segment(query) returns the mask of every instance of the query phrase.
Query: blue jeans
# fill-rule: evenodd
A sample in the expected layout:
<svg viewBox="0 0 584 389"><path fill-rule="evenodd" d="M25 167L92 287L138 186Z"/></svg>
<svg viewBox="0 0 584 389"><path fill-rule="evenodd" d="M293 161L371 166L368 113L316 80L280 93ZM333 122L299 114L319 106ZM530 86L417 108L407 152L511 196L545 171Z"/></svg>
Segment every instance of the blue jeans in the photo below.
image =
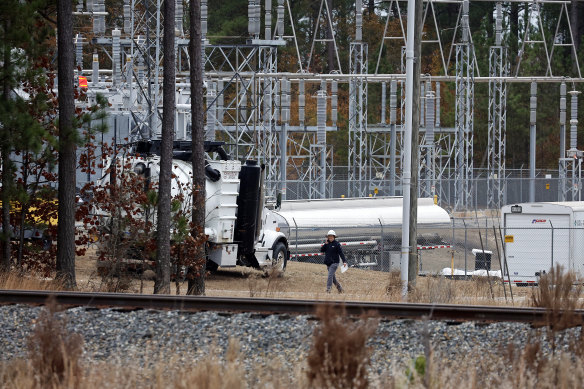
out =
<svg viewBox="0 0 584 389"><path fill-rule="evenodd" d="M327 265L328 272L327 285L327 291L330 291L333 283L336 286L339 291L342 291L342 287L340 283L337 280L335 274L337 269L339 265L339 263L335 263L331 265Z"/></svg>

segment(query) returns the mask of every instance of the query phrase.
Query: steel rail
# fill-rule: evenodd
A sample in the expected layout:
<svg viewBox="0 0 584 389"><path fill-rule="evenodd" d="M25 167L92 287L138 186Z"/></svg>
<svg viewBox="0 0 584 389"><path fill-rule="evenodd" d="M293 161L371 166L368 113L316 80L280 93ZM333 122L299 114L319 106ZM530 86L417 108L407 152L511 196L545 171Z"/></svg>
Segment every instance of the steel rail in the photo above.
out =
<svg viewBox="0 0 584 389"><path fill-rule="evenodd" d="M548 311L543 308L432 304L365 302L346 301L245 298L212 297L110 293L59 292L44 291L0 290L0 305L18 304L31 305L43 305L53 296L59 305L70 307L78 306L96 308L141 309L195 311L254 312L274 314L314 314L318 306L331 305L344 308L349 315L355 316L370 312L382 318L468 321L545 323ZM584 320L584 309L572 312L579 320Z"/></svg>

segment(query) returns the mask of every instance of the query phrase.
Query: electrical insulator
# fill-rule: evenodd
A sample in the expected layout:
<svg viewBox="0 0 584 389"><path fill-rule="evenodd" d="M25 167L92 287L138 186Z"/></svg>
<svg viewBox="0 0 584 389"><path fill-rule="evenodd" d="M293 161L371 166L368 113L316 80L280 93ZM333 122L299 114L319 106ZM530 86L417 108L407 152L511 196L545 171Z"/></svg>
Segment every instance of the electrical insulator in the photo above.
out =
<svg viewBox="0 0 584 389"><path fill-rule="evenodd" d="M331 116L332 126L336 128L338 117L338 82L334 79L331 84Z"/></svg>
<svg viewBox="0 0 584 389"><path fill-rule="evenodd" d="M299 121L301 126L304 126L305 118L305 89L304 80L300 79L302 80L299 80L298 103L298 110Z"/></svg>
<svg viewBox="0 0 584 389"><path fill-rule="evenodd" d="M326 144L326 96L327 98L326 90L321 89L317 93L317 144Z"/></svg>

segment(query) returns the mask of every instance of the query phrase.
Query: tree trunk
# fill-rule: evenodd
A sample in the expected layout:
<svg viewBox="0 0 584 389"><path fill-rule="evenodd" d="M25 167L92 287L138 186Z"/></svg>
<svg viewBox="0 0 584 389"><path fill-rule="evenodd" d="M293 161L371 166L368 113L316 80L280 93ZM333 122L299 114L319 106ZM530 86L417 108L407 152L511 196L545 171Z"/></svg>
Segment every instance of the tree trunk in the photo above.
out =
<svg viewBox="0 0 584 389"><path fill-rule="evenodd" d="M368 6L367 6L369 14L372 15L374 14L375 10L375 4L374 0L368 0Z"/></svg>
<svg viewBox="0 0 584 389"><path fill-rule="evenodd" d="M0 265L0 272L5 272L10 270L11 258L11 251L10 242L11 238L10 217L10 197L8 188L12 185L12 177L10 165L10 155L9 150L5 146L2 151L2 188L0 188L0 197L2 204L2 237L1 241L2 247Z"/></svg>
<svg viewBox="0 0 584 389"><path fill-rule="evenodd" d="M170 248L172 164L172 158L174 135L175 98L175 54L174 49L175 31L175 2L171 0L165 0L163 13L164 21L163 50L164 54L163 63L163 108L161 150L157 223L157 247L156 278L154 288L154 294L170 294Z"/></svg>
<svg viewBox="0 0 584 389"><path fill-rule="evenodd" d="M334 44L332 40L327 42L327 54L328 70L330 74L336 69L335 63ZM333 32L331 26L327 20L327 26L326 35L327 39L333 39ZM332 25L332 0L327 0L328 10L330 11L329 16Z"/></svg>
<svg viewBox="0 0 584 389"><path fill-rule="evenodd" d="M21 207L19 216L20 220L19 224L20 224L17 255L16 261L17 267L22 272L22 264L24 245L24 232L25 218L28 212L29 208L28 202L24 203L25 202L21 203ZM22 180L27 191L27 186L29 174L30 160L28 152L24 152L23 157L22 176Z"/></svg>
<svg viewBox="0 0 584 389"><path fill-rule="evenodd" d="M72 4L71 0L58 0L57 5L58 54L58 90L59 112L59 146L58 169L58 221L57 254L56 266L57 270L57 278L63 282L65 288L70 289L76 287L75 268L75 199L76 177L76 137L73 121L75 111L74 102L74 66Z"/></svg>
<svg viewBox="0 0 584 389"><path fill-rule="evenodd" d="M190 21L190 40L189 44L190 58L191 100L192 124L192 154L193 176L193 200L192 219L193 227L191 234L198 245L195 252L194 264L189 269L187 294L194 295L205 295L205 283L206 263L204 231L205 219L205 184L206 180L204 172L205 161L204 156L203 92L202 40L200 23L201 17L200 0L191 0L189 9Z"/></svg>
<svg viewBox="0 0 584 389"><path fill-rule="evenodd" d="M10 143L9 139L3 139L5 143L2 148L1 152L2 162L2 188L0 188L0 200L2 203L2 238L0 242L2 246L0 265L0 271L4 272L10 270L11 260L11 247L10 243L11 239L10 216L10 193L9 188L11 188L13 183L12 170L12 165L10 159ZM11 88L10 81L10 77L4 77L2 88L2 100L9 100ZM7 68L11 66L10 56L11 48L8 44L4 48L3 59L3 67ZM5 22L5 34L10 27L10 21Z"/></svg>

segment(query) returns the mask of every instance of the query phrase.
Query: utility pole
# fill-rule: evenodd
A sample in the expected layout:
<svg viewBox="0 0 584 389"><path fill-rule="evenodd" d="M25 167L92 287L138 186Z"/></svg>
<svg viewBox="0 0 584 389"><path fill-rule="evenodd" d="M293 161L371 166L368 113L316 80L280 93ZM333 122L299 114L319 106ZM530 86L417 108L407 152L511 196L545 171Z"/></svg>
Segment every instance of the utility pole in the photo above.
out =
<svg viewBox="0 0 584 389"><path fill-rule="evenodd" d="M406 297L409 282L415 283L418 269L416 248L417 244L417 217L418 139L420 115L419 105L420 101L420 64L422 21L422 0L408 0L406 56L406 125L404 137L404 151L405 149L403 176L403 208L401 264L401 279L403 283L402 296Z"/></svg>
<svg viewBox="0 0 584 389"><path fill-rule="evenodd" d="M536 153L536 121L537 99L537 83L532 81L531 86L530 109L530 143L529 166L530 175L529 186L529 202L535 202L535 187Z"/></svg>
<svg viewBox="0 0 584 389"><path fill-rule="evenodd" d="M418 265L417 242L417 212L419 177L419 131L421 116L420 82L421 66L421 40L423 25L423 0L415 0L415 7L414 42L413 86L412 97L412 118L411 171L410 213L409 240L411 248L409 259L409 268L408 280L411 286L415 286L419 267Z"/></svg>

